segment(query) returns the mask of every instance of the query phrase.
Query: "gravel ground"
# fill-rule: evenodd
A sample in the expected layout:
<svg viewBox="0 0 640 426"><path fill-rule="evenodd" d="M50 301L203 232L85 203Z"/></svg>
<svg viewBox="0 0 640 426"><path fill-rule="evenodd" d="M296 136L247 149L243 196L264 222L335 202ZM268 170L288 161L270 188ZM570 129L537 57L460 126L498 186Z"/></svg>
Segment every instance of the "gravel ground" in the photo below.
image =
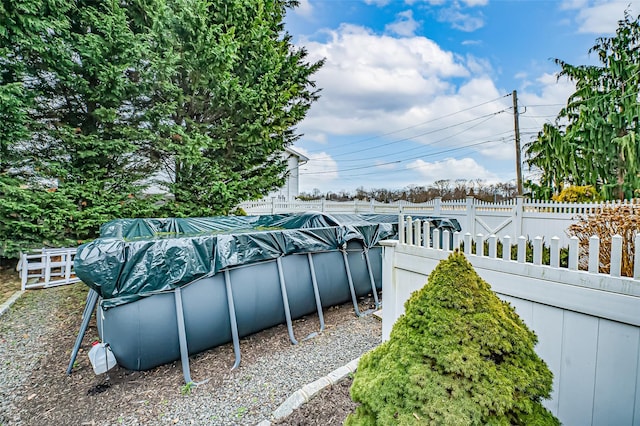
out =
<svg viewBox="0 0 640 426"><path fill-rule="evenodd" d="M229 371L234 356L231 345L224 345L190 358L193 380L210 379L207 383L189 389L183 386L180 362L169 364L147 372L130 372L119 367L109 371L110 381L92 374L86 355L94 329L89 330L75 372L68 378L64 373L71 346L79 325L85 291L76 285L71 288L28 291L0 321L0 425L72 424L181 425L253 425L268 417L291 393L356 358L381 343L381 322L371 315L360 318L353 316L353 306L347 304L325 310L326 330L304 341L303 337L318 331L317 316L306 317L294 322L294 331L300 343L294 346L289 343L286 327L282 325L241 339L242 364L237 370ZM365 310L371 306L371 299L361 300L360 309Z"/></svg>

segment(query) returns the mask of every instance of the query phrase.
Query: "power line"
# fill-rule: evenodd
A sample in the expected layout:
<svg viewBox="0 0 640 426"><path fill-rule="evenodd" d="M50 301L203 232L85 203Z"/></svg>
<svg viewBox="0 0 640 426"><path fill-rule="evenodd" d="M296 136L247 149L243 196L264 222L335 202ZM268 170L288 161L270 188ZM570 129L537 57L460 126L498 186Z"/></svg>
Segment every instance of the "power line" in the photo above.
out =
<svg viewBox="0 0 640 426"><path fill-rule="evenodd" d="M496 142L492 140L493 141L485 141L473 144L441 151L431 154L430 156L438 155L459 150L465 150L475 146ZM379 170L374 172L341 175L341 179L346 179L372 175L380 175L381 173ZM410 170L418 169L424 167L424 165L418 165L414 166L408 166L401 170L397 170L393 173L398 173Z"/></svg>
<svg viewBox="0 0 640 426"><path fill-rule="evenodd" d="M414 138L431 134L457 127L465 124L485 118L486 119L459 132L441 139L416 147L411 148L401 151L397 151L391 154L397 154L423 148L425 146L431 145L451 138L465 132L482 124L499 114L506 111L504 108L503 110L488 114L448 126L419 134L406 138L392 141L377 146L332 156L332 158L339 158L343 156L373 150L397 143L414 139ZM361 161L373 158L377 158L380 156L374 156L376 157L363 158L351 160L341 160L344 161Z"/></svg>
<svg viewBox="0 0 640 426"><path fill-rule="evenodd" d="M340 170L341 169L313 172L307 172L301 171L299 175L311 175L326 174L342 172L365 169L365 168L378 167L386 165L396 164L412 160L420 159L424 157L429 157L439 155L445 153L468 148L485 144L499 142L501 141L494 139L475 143L473 144L452 148L418 156L376 164L349 168ZM373 172L375 173L379 174L381 172ZM411 169L410 167L405 169Z"/></svg>
<svg viewBox="0 0 640 426"><path fill-rule="evenodd" d="M494 99L490 100L459 110L453 112L439 117L422 122L403 128L399 129L379 135L369 137L351 142L350 146L361 143L398 133L418 127L446 118L453 116L457 114L471 110L487 104L492 103L512 95L509 93ZM321 149L316 151L309 151L310 154L317 152L321 152Z"/></svg>

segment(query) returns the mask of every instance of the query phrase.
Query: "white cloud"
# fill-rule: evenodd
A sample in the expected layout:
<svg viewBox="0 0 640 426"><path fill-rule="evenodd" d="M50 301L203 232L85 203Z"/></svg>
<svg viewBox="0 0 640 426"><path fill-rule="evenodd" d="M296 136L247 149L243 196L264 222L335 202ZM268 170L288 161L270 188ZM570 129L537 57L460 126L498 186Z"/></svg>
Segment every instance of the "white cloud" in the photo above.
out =
<svg viewBox="0 0 640 426"><path fill-rule="evenodd" d="M304 148L297 146L294 149L310 159L308 162L300 167L300 192L310 192L315 188L330 187L332 183L337 181L338 177L338 164L327 152L310 152Z"/></svg>
<svg viewBox="0 0 640 426"><path fill-rule="evenodd" d="M396 34L400 36L410 37L415 35L415 31L419 28L420 24L421 23L413 19L413 10L406 10L408 11L401 12L396 15L396 20L392 23L385 25L385 31L387 32Z"/></svg>
<svg viewBox="0 0 640 426"><path fill-rule="evenodd" d="M390 0L364 0L365 4L370 5L375 5L379 7L382 7L387 5L392 1Z"/></svg>
<svg viewBox="0 0 640 426"><path fill-rule="evenodd" d="M422 178L428 182L433 182L437 180L444 179L454 180L457 179L481 179L489 183L501 181L497 175L491 172L479 164L473 158L464 158L460 159L448 158L444 160L430 163L419 159L409 164L406 168L414 169L420 174Z"/></svg>
<svg viewBox="0 0 640 426"><path fill-rule="evenodd" d="M462 0L462 3L469 7L481 6L485 6L488 4L488 0Z"/></svg>
<svg viewBox="0 0 640 426"><path fill-rule="evenodd" d="M560 8L564 10L582 9L588 5L588 0L563 0L561 3Z"/></svg>
<svg viewBox="0 0 640 426"><path fill-rule="evenodd" d="M452 53L443 50L433 41L423 37L394 38L386 35L377 35L365 28L344 24L339 29L329 32L329 39L326 43L314 42L303 42L309 52L310 61L325 57L327 62L315 77L319 87L323 88L320 99L311 110L305 122L304 133L317 133L330 129L333 133L348 134L367 130L371 125L372 121L389 114L401 114L428 99L453 90L447 79L451 77L466 77L470 74L464 63L457 61ZM384 121L374 126L379 127Z"/></svg>
<svg viewBox="0 0 640 426"><path fill-rule="evenodd" d="M300 143L311 152L299 150L311 158L304 172L323 171L323 174L301 174L301 189L307 191L320 187L323 191L346 187L372 187L401 188L409 184L424 184L426 180L467 178L504 181L512 178L512 172L503 177L499 171L515 167L512 98L503 96L511 91L496 86L492 64L486 58L458 55L443 49L432 40L417 36L396 38L354 25L344 25L328 32L322 41L302 41L309 53L310 61L325 57L326 64L314 77L322 91L320 100L313 105L298 130L305 134ZM548 73L534 78L530 72L521 74L522 82L518 95L521 108L520 125L523 130L522 144L540 129L548 116L552 120L573 90L573 84L564 80L557 83L554 75ZM310 148L324 142L322 152L316 153Z"/></svg>
<svg viewBox="0 0 640 426"><path fill-rule="evenodd" d="M566 0L561 5L561 9L568 10L576 10L577 12L575 19L578 24L578 32L582 33L599 34L610 34L614 33L618 25L618 21L624 18L624 11L628 9L632 16L640 12L640 2L636 1L604 0Z"/></svg>
<svg viewBox="0 0 640 426"><path fill-rule="evenodd" d="M480 40L465 40L460 44L465 45L481 45L482 43L482 41Z"/></svg>
<svg viewBox="0 0 640 426"><path fill-rule="evenodd" d="M299 0L299 2L298 6L294 9L294 13L308 18L312 16L314 11L312 6L310 2L310 0Z"/></svg>
<svg viewBox="0 0 640 426"><path fill-rule="evenodd" d="M470 14L461 12L458 7L452 7L450 8L442 9L439 14L439 20L451 23L452 28L467 32L472 32L484 26L484 20L481 15L474 16Z"/></svg>

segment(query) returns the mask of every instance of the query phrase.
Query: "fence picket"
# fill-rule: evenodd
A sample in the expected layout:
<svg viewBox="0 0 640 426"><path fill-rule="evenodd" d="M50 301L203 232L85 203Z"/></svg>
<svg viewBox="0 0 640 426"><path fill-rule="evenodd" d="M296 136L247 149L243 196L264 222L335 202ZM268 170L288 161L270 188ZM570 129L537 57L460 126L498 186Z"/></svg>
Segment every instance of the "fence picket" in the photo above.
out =
<svg viewBox="0 0 640 426"><path fill-rule="evenodd" d="M634 270L633 275L634 279L640 279L640 233L636 233L634 243Z"/></svg>
<svg viewBox="0 0 640 426"><path fill-rule="evenodd" d="M550 247L550 266L552 267L556 267L556 268L560 266L560 252L559 241L560 241L559 237L555 236L551 238Z"/></svg>
<svg viewBox="0 0 640 426"><path fill-rule="evenodd" d="M538 236L534 238L533 245L533 263L536 265L541 265L542 263L542 244L543 240L542 237Z"/></svg>
<svg viewBox="0 0 640 426"><path fill-rule="evenodd" d="M621 277L622 255L622 246L623 240L622 236L618 235L614 235L611 242L610 275L616 277Z"/></svg>
<svg viewBox="0 0 640 426"><path fill-rule="evenodd" d="M600 241L599 237L594 235L594 236L590 237L589 242L589 249L588 272L593 273L599 273L599 257Z"/></svg>
<svg viewBox="0 0 640 426"><path fill-rule="evenodd" d="M507 234L503 239L503 260L510 261L511 259L511 237Z"/></svg>

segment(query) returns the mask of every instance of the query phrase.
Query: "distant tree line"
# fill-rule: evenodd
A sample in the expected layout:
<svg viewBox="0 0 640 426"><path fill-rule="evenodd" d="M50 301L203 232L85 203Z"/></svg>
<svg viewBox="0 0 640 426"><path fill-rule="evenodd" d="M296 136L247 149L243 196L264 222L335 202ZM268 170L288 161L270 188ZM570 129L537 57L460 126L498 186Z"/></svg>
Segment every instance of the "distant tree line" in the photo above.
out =
<svg viewBox="0 0 640 426"><path fill-rule="evenodd" d="M488 184L480 180L467 180L463 179L451 180L446 179L436 181L431 185L425 186L411 185L402 189L391 189L377 188L366 190L362 187L357 188L354 192L345 191L321 193L317 188L310 193L302 192L298 198L302 200L310 200L325 199L335 201L370 200L385 202L405 201L415 203L421 203L440 197L444 200L450 200L463 199L468 196L472 196L477 199L490 202L500 202L514 198L517 194L517 188L513 182Z"/></svg>

